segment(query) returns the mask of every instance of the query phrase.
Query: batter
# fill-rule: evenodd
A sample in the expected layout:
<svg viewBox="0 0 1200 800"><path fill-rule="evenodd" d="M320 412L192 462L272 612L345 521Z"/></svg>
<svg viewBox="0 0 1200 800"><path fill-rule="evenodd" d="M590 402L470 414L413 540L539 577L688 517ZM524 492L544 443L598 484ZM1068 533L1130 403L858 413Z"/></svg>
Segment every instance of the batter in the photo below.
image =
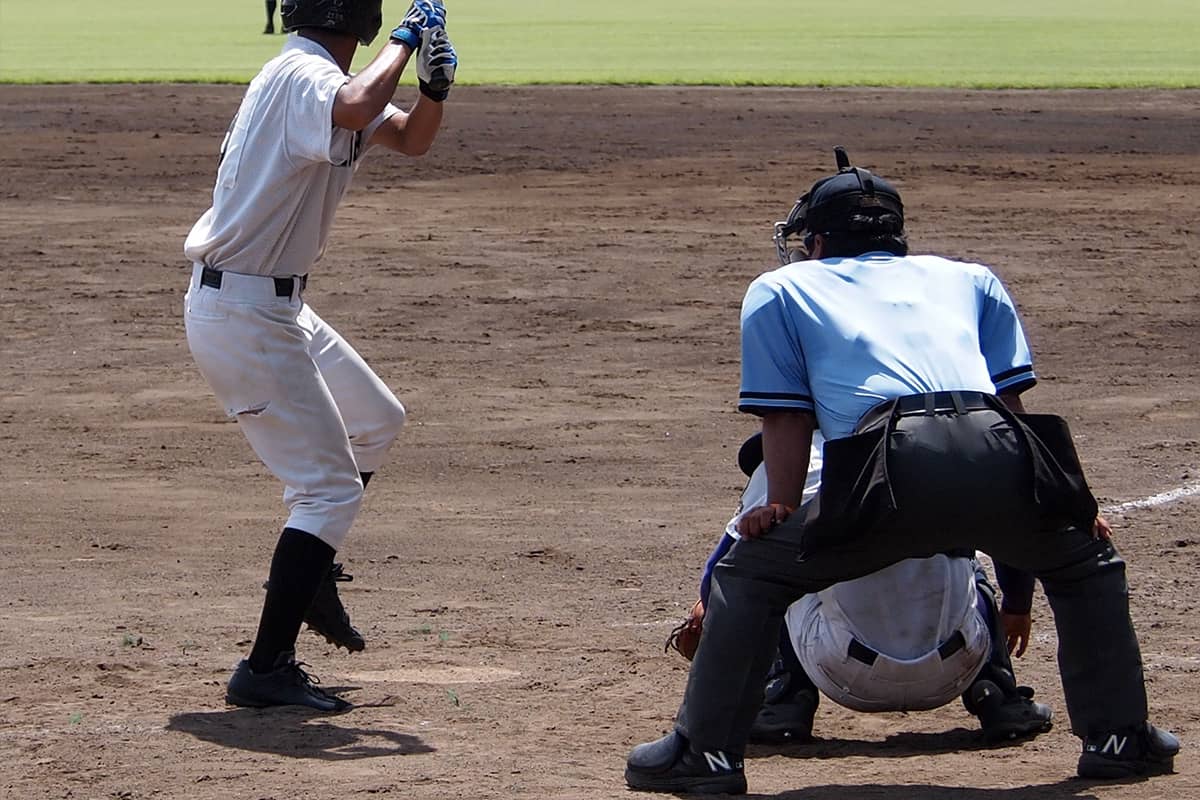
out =
<svg viewBox="0 0 1200 800"><path fill-rule="evenodd" d="M184 304L187 339L194 358L224 411L233 418L262 462L282 482L289 515L274 551L262 614L253 648L228 681L227 702L254 707L297 704L332 712L350 708L346 701L319 688L294 657L302 621L336 645L358 652L366 646L338 598L336 584L350 578L334 560L358 513L366 483L384 461L405 420L405 408L356 351L303 300L311 269L322 257L337 208L366 152L378 146L410 156L424 155L436 137L458 59L445 31L445 10L440 0L416 0L376 57L357 76L348 74L358 44L371 44L382 25L382 0L283 0L281 11L284 32L291 32L280 55L268 62L252 81L224 138L212 203L192 228L183 249L194 268ZM420 95L407 113L390 103L401 75L415 54Z"/></svg>

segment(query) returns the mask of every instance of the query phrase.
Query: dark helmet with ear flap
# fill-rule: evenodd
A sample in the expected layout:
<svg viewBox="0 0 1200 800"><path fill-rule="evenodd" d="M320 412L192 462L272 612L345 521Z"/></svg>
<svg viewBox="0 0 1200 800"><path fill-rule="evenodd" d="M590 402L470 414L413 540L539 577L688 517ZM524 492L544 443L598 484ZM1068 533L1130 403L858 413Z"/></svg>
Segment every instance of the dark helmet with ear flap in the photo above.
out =
<svg viewBox="0 0 1200 800"><path fill-rule="evenodd" d="M383 25L382 0L283 0L281 7L281 17L284 33L307 27L331 30L355 36L362 45L370 45Z"/></svg>
<svg viewBox="0 0 1200 800"><path fill-rule="evenodd" d="M774 240L781 263L785 265L793 261L793 250L788 243L789 236L803 236L805 257L812 244L814 234L903 233L903 205L898 191L887 181L864 169L851 166L845 149L839 146L834 148L838 173L815 182L807 193L801 196L786 219L775 224Z"/></svg>

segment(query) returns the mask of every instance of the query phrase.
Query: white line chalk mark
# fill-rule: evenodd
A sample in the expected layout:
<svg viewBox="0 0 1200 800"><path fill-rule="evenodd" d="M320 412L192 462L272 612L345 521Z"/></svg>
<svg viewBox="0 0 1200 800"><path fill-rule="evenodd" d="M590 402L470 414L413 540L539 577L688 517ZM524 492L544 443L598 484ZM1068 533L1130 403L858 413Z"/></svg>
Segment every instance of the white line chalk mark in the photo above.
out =
<svg viewBox="0 0 1200 800"><path fill-rule="evenodd" d="M1133 510L1153 507L1163 505L1191 496L1200 495L1200 483L1194 483L1144 498L1106 506L1100 510L1105 514L1118 514Z"/></svg>

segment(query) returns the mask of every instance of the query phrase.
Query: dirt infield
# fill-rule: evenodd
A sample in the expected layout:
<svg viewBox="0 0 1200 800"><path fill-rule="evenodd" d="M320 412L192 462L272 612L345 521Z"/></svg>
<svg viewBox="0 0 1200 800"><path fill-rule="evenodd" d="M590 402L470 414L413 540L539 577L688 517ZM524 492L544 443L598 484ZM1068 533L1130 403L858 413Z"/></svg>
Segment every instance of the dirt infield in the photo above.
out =
<svg viewBox="0 0 1200 800"><path fill-rule="evenodd" d="M183 236L208 203L220 139L241 95L238 87L0 87L0 237L5 255L0 295L0 517L4 557L0 623L0 796L7 798L628 798L621 775L628 747L668 729L687 673L661 642L693 598L699 569L742 488L733 455L756 421L736 412L739 304L747 282L774 263L770 231L801 189L831 168L833 144L894 181L906 196L913 249L989 262L1010 287L1024 316L1041 380L1026 405L1069 417L1096 494L1109 507L1200 484L1200 270L1196 257L1200 200L1200 92L984 92L600 88L455 90L440 143L424 160L370 156L342 208L326 260L313 271L307 299L358 347L409 408L410 421L340 557L356 579L342 593L370 645L351 657L304 632L298 656L360 708L337 717L226 708L222 685L253 637L267 562L284 515L279 488L221 412L191 362L182 331ZM1049 614L1039 591L1034 643L1017 670L1056 711L1055 730L1015 747L987 748L957 703L935 712L865 716L822 703L814 745L748 753L751 792L791 800L1006 800L1200 798L1200 542L1197 495L1116 512L1155 719L1186 740L1175 775L1110 787L1072 778L1079 743L1068 731Z"/></svg>

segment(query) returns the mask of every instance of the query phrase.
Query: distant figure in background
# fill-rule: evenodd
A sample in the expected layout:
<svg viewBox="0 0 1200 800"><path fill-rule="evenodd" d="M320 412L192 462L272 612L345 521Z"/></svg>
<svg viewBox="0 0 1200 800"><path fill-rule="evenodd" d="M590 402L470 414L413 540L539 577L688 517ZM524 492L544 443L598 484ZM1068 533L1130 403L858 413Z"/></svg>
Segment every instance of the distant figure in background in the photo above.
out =
<svg viewBox="0 0 1200 800"><path fill-rule="evenodd" d="M274 17L277 6L277 0L265 0L266 14L266 24L262 34L275 34Z"/></svg>

